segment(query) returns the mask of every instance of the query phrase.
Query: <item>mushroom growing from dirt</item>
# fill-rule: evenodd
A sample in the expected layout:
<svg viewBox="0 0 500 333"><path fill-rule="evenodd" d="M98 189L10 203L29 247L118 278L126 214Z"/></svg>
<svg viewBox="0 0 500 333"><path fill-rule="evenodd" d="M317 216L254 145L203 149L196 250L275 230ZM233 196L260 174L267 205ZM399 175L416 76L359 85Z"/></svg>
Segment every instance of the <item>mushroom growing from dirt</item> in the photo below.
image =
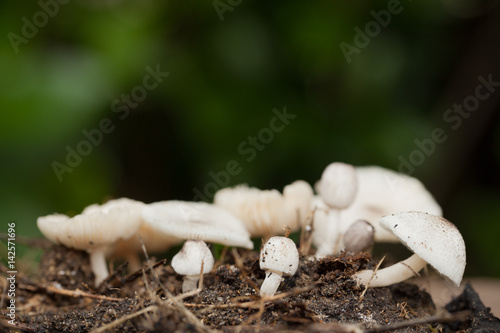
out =
<svg viewBox="0 0 500 333"><path fill-rule="evenodd" d="M299 260L299 254L295 243L287 237L275 236L269 239L261 251L260 256L260 268L266 271L266 277L260 289L260 296L273 296L276 292L282 280L282 275L294 275L298 268Z"/></svg>
<svg viewBox="0 0 500 333"><path fill-rule="evenodd" d="M173 257L171 264L176 273L184 276L183 278L182 293L197 289L197 284L201 274L209 273L213 267L214 263L214 258L206 243L200 240L187 240L180 251Z"/></svg>
<svg viewBox="0 0 500 333"><path fill-rule="evenodd" d="M105 255L111 251L114 244L121 239L128 239L136 233L141 223L140 211L128 201L112 201L100 206L96 205L81 214L75 216L71 218L65 215L59 214L45 216L37 218L37 225L43 235L54 243L61 244L70 248L87 251L89 253L91 268L95 276L95 286L98 286L109 274L106 262Z"/></svg>
<svg viewBox="0 0 500 333"><path fill-rule="evenodd" d="M338 248L341 240L341 211L351 205L356 195L358 186L356 170L353 166L345 163L335 162L326 167L318 184L318 190L321 200L326 206L320 207L319 210L323 210L323 212L317 210L315 217L313 236L313 241L317 248L316 257L321 258L338 252ZM324 209L326 208L326 216L320 217L320 214L325 214Z"/></svg>
<svg viewBox="0 0 500 333"><path fill-rule="evenodd" d="M429 264L441 274L458 286L462 279L466 263L466 257L464 240L455 225L442 217L420 212L413 211L389 215L382 218L379 222L382 227L391 232L409 249L415 253L407 259L386 268L380 269L375 272L371 270L365 270L354 273L353 278L358 284L373 287L382 287L403 281L417 275L419 271Z"/></svg>
<svg viewBox="0 0 500 333"><path fill-rule="evenodd" d="M354 252L366 251L371 248L374 242L374 228L371 224L364 220L358 220L349 227L343 236L344 250Z"/></svg>
<svg viewBox="0 0 500 333"><path fill-rule="evenodd" d="M247 229L250 233L252 237L263 237L266 239L274 235L281 233L284 225L289 226L293 232L301 227L310 211L310 205L313 195L313 191L310 185L304 181L298 180L284 187L283 194L276 190L262 190L244 185L240 185L233 188L225 188L218 191L215 195L214 200L214 204L227 210L243 221Z"/></svg>
<svg viewBox="0 0 500 333"><path fill-rule="evenodd" d="M224 209L208 203L200 202L189 202L172 200L152 203L143 209L142 216L145 224L159 236L164 237L176 238L180 240L189 239L193 239L230 246L242 247L248 249L253 249L253 243L248 232L241 221L229 212Z"/></svg>

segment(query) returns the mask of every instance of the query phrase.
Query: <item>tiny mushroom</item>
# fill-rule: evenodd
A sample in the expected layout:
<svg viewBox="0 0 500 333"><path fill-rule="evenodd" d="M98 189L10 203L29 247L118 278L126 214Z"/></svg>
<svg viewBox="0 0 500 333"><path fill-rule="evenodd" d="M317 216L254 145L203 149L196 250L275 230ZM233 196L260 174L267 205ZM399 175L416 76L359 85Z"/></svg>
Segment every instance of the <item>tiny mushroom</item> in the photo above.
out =
<svg viewBox="0 0 500 333"><path fill-rule="evenodd" d="M136 233L141 223L140 210L137 210L135 205L131 204L132 200L126 199L126 200L116 199L100 206L94 205L82 213L71 218L65 215L57 214L37 218L37 225L43 235L53 242L72 248L89 252L91 268L95 276L95 286L99 285L108 275L108 271L106 263L105 255L111 252L113 245L120 239L128 239Z"/></svg>
<svg viewBox="0 0 500 333"><path fill-rule="evenodd" d="M313 195L313 191L311 187L307 182L298 180L284 187L283 194L276 190L262 190L244 185L240 185L233 188L225 188L218 191L215 195L214 200L214 204L227 210L243 221L247 229L252 237L263 237L266 239L274 235L281 233L284 225L289 226L293 232L298 230L304 223L310 211L310 205Z"/></svg>
<svg viewBox="0 0 500 333"><path fill-rule="evenodd" d="M240 220L224 209L208 203L200 202L191 202L171 200L153 203L147 205L142 212L142 217L146 225L159 236L165 237L176 238L180 240L187 239L193 239L230 246L242 247L248 249L253 249L253 243L248 232Z"/></svg>
<svg viewBox="0 0 500 333"><path fill-rule="evenodd" d="M340 232L341 226L341 211L351 205L356 195L358 184L355 168L351 165L339 162L335 162L326 167L318 184L317 188L322 202L316 211L314 221L313 241L317 248L316 257L321 258L338 252L342 233ZM325 215L325 207L327 211Z"/></svg>
<svg viewBox="0 0 500 333"><path fill-rule="evenodd" d="M296 245L291 239L285 237L275 236L269 239L261 251L260 256L260 268L266 271L266 277L260 289L260 296L273 296L276 292L282 280L282 275L294 275L298 268L299 262L299 254Z"/></svg>
<svg viewBox="0 0 500 333"><path fill-rule="evenodd" d="M187 240L184 244L182 248L172 259L171 265L175 272L184 276L183 278L182 293L197 289L197 284L201 274L209 273L213 267L214 263L214 258L206 243L200 240Z"/></svg>
<svg viewBox="0 0 500 333"><path fill-rule="evenodd" d="M455 225L442 217L420 212L412 211L385 216L379 221L380 225L398 237L402 243L414 253L407 259L386 268L380 269L375 272L371 270L365 270L355 273L353 277L357 284L372 287L382 287L403 281L417 275L419 271L429 264L441 274L458 286L462 279L466 263L466 257L464 240Z"/></svg>
<svg viewBox="0 0 500 333"><path fill-rule="evenodd" d="M344 247L346 251L357 252L366 251L371 248L374 242L374 227L368 222L364 220L358 220L349 227L343 236Z"/></svg>

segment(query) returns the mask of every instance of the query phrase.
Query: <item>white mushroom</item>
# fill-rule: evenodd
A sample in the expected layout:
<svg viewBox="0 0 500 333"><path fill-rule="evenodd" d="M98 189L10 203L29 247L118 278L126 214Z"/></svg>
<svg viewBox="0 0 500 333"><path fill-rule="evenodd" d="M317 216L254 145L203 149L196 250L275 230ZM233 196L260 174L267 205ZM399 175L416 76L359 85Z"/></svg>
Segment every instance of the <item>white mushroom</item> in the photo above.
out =
<svg viewBox="0 0 500 333"><path fill-rule="evenodd" d="M380 227L378 222L382 216L395 213L410 211L420 211L435 215L442 216L442 211L440 207L432 196L418 179L377 166L365 166L363 167L356 167L356 171L358 179L358 192L351 206L341 212L340 217L342 221L342 234L349 226L349 225L360 219L370 222L375 228L375 241L382 242L398 242L398 239L391 233Z"/></svg>
<svg viewBox="0 0 500 333"><path fill-rule="evenodd" d="M271 296L275 294L282 280L282 275L293 275L297 271L299 262L299 254L296 245L291 239L285 237L275 236L269 239L261 251L260 256L260 268L266 271L266 277L260 289L260 296Z"/></svg>
<svg viewBox="0 0 500 333"><path fill-rule="evenodd" d="M113 246L108 256L124 258L128 261L130 270L135 271L141 268L141 264L138 254L143 253L142 245L143 243L148 254L155 253L160 253L165 251L169 248L173 246L181 243L183 239L168 236L157 232L141 220L141 224L137 232L131 237L125 240L118 240ZM86 207L81 214L86 214L100 210L104 210L121 205L127 205L130 210L134 209L134 214L142 215L142 211L147 205L143 202L125 198L121 198L108 201L102 205L94 204Z"/></svg>
<svg viewBox="0 0 500 333"><path fill-rule="evenodd" d="M355 273L353 277L357 284L372 287L381 287L400 282L417 275L420 270L428 263L440 273L458 286L462 279L466 263L466 257L464 240L455 225L442 217L420 212L413 211L384 216L379 222L382 227L391 232L408 248L415 254L403 261L386 268L380 269L374 273L374 270L365 270Z"/></svg>
<svg viewBox="0 0 500 333"><path fill-rule="evenodd" d="M343 235L344 250L354 252L366 251L371 248L374 242L374 228L371 224L364 220L358 220L350 226L347 230Z"/></svg>
<svg viewBox="0 0 500 333"><path fill-rule="evenodd" d="M58 214L37 218L37 223L38 227L44 236L55 243L64 245L68 247L87 251L90 256L90 260L91 268L95 276L95 286L99 285L108 275L108 271L105 258L105 255L110 252L114 243L120 239L127 239L133 236L137 231L141 223L140 211L136 210L135 206L126 201L118 201L105 204L101 206L95 206L83 213L70 218L64 215Z"/></svg>
<svg viewBox="0 0 500 333"><path fill-rule="evenodd" d="M180 251L173 257L171 264L176 273L184 276L183 278L182 293L197 289L197 284L200 277L200 273L203 274L209 273L213 267L214 263L214 258L210 250L205 242L198 240L187 240Z"/></svg>
<svg viewBox="0 0 500 333"><path fill-rule="evenodd" d="M293 232L298 230L304 222L310 211L310 203L313 196L313 192L311 186L304 181L296 181L283 189L283 196L278 190L262 190L244 185L240 185L233 188L225 188L218 191L215 195L214 200L214 204L229 211L244 222L247 229L250 233L252 237L262 237L266 238L281 233L284 225L289 226Z"/></svg>
<svg viewBox="0 0 500 333"><path fill-rule="evenodd" d="M318 184L318 191L322 200L327 207L326 220L324 214L324 206L316 210L318 216L315 215L313 237L313 241L317 248L316 257L321 258L335 253L340 250L339 246L341 243L341 223L340 214L342 210L347 208L353 201L357 192L357 175L354 167L345 163L335 162L326 167Z"/></svg>
<svg viewBox="0 0 500 333"><path fill-rule="evenodd" d="M235 246L249 249L253 249L253 243L248 232L241 221L226 210L208 203L200 202L194 202L176 201L172 200L153 203L144 208L142 215L144 222L148 227L159 235L166 237L176 238L180 240L187 239L192 239L203 240L207 242L222 244L228 246Z"/></svg>

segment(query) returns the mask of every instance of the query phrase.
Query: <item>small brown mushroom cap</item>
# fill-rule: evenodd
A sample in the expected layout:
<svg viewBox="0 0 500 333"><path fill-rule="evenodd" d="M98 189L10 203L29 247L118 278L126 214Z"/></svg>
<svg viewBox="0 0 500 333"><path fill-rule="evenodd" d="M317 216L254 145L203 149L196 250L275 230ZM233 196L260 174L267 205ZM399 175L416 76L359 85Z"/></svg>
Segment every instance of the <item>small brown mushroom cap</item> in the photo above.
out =
<svg viewBox="0 0 500 333"><path fill-rule="evenodd" d="M374 239L374 227L368 222L364 220L358 220L349 227L343 236L343 240L344 246L346 251L356 252L365 251L369 249L373 245Z"/></svg>

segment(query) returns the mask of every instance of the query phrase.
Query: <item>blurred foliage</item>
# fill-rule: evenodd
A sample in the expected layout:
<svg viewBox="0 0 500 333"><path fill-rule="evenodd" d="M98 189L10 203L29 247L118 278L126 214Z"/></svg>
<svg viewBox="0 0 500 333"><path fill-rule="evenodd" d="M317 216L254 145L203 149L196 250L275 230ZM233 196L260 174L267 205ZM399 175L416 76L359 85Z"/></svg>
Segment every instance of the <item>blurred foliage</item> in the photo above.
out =
<svg viewBox="0 0 500 333"><path fill-rule="evenodd" d="M1 179L0 210L2 222L17 221L19 235L39 236L35 217L55 212L77 214L87 205L114 197L126 196L148 202L170 199L193 200L195 191L214 181L209 173L225 170L228 161L237 160L243 171L230 179L229 185L244 183L263 188L281 188L299 178L314 184L327 164L337 160L357 165L376 164L398 170L401 156L406 159L417 148L414 141L429 138L433 128L444 128L449 140L439 145L412 174L422 180L444 207L445 214L464 234L468 250L467 275L500 276L500 265L497 257L500 232L500 156L499 92L495 92L454 132L443 120L444 111L474 92L478 76L493 73L493 80L500 81L499 57L499 6L487 0L399 2L402 12L392 15L389 23L347 62L339 44L354 44L355 26L364 31L366 23L375 20L372 11L386 10L392 1L318 2L289 1L285 3L198 1L193 3L115 0L91 1L72 0L63 5L53 0L0 3L0 88L0 175ZM97 128L104 117L110 119L114 127L71 172L64 173L60 182L53 168L53 161L66 164L67 148L74 149L86 138L83 133ZM238 147L269 125L274 109L296 115L250 162ZM127 114L113 111L113 102L142 84L148 67L171 73ZM51 4L53 13L28 41L14 48L8 37L12 33L22 36L24 18L31 22L42 10L41 4ZM216 3L227 4L232 9L218 14Z"/></svg>

